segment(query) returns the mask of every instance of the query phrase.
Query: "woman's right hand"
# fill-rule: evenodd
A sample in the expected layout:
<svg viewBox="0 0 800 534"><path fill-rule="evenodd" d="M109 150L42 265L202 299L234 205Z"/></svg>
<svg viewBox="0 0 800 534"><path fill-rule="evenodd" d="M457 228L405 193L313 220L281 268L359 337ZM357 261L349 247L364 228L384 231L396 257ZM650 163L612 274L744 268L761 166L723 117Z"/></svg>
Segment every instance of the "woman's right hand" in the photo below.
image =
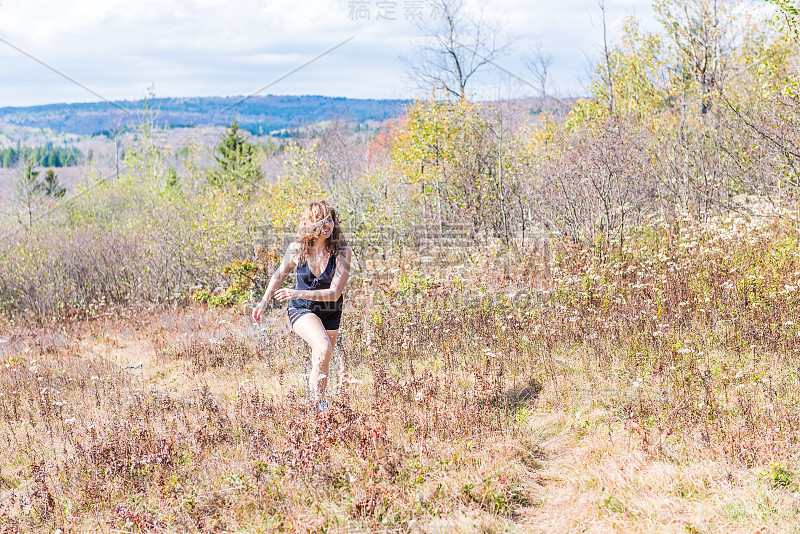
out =
<svg viewBox="0 0 800 534"><path fill-rule="evenodd" d="M262 300L259 304L254 307L252 314L253 319L256 323L260 322L261 315L266 307L266 302Z"/></svg>

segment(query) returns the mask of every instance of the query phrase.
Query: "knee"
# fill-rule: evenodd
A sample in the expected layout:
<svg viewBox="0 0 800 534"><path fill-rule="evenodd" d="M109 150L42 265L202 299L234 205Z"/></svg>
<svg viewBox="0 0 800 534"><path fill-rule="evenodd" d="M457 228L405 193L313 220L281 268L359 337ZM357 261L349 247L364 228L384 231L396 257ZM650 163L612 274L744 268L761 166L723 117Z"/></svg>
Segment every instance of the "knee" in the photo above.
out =
<svg viewBox="0 0 800 534"><path fill-rule="evenodd" d="M329 340L326 339L316 342L312 348L313 352L320 356L323 359L327 359L332 353L332 348L331 344Z"/></svg>

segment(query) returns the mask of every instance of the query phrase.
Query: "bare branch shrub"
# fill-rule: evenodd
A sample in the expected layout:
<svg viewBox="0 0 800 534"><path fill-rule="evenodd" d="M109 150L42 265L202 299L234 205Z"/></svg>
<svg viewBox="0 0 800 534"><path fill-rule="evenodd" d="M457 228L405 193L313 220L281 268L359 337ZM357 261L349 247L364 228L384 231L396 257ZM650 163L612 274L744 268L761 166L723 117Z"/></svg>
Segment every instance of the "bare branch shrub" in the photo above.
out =
<svg viewBox="0 0 800 534"><path fill-rule="evenodd" d="M599 124L568 132L548 143L531 163L531 174L537 178L531 193L536 202L534 217L545 228L565 234L577 242L601 246L602 250L613 246L620 250L628 232L642 222L654 206L656 190L650 155L645 148L645 134L635 122L618 119L610 119Z"/></svg>

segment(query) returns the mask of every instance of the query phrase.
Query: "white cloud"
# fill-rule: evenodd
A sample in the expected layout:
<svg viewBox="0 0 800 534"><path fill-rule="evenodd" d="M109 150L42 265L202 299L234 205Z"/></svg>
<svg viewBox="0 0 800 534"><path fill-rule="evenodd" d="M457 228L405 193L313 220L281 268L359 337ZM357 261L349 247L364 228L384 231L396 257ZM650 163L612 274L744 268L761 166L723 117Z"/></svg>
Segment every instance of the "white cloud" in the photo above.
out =
<svg viewBox="0 0 800 534"><path fill-rule="evenodd" d="M376 20L378 0L366 0L371 20L353 20L350 0L307 0L292 2L272 0L74 0L66 3L53 0L4 0L0 6L0 36L51 66L75 78L110 99L142 98L148 84L154 84L157 96L196 96L249 94L353 35L353 40L271 88L268 93L311 94L358 97L393 98L411 96L398 56L409 51L416 29L404 14L411 0L395 0L394 20ZM536 41L554 57L553 72L559 85L574 92L580 89L576 78L583 74L587 55L592 57L600 40L599 11L595 0L528 1L520 0L495 0L487 4L487 12L504 18L508 29L519 37L514 55L502 61L504 66L522 74L519 57ZM5 79L0 89L0 106L96 100L94 96L71 84L12 48L0 43L0 71ZM611 32L617 31L625 14L649 15L648 0L609 0L608 19Z"/></svg>

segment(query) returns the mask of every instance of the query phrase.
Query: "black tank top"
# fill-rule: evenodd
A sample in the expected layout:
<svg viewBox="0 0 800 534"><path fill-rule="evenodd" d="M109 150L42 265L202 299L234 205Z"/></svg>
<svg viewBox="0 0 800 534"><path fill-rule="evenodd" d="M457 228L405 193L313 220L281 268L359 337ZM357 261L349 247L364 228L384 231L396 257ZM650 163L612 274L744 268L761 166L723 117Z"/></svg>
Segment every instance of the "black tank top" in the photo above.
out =
<svg viewBox="0 0 800 534"><path fill-rule="evenodd" d="M331 285L336 269L336 257L331 255L324 270L317 277L312 273L307 261L302 263L297 266L297 283L295 289L300 290L314 290L329 289ZM289 307L303 307L307 308L316 304L323 304L322 301L315 301L308 299L295 299L290 301ZM341 305L343 298L341 295L336 303L332 302L323 303L329 305Z"/></svg>

